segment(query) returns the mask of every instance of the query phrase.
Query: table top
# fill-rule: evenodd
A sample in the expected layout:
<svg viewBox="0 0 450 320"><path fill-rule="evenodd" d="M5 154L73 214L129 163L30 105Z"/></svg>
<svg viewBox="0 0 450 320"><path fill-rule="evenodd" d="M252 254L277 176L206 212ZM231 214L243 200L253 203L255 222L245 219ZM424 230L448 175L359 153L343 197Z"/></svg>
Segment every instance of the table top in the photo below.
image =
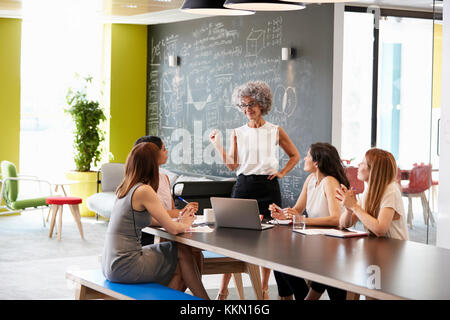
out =
<svg viewBox="0 0 450 320"><path fill-rule="evenodd" d="M210 233L186 233L175 236L155 227L143 228L144 232L244 261L308 279L378 299L450 299L450 250L414 242L383 238L369 237L348 238L344 239L321 235L304 235L293 232L290 226L277 225L271 229L260 231L230 228L218 228ZM379 289L373 288L379 284ZM379 275L379 282L375 281Z"/></svg>

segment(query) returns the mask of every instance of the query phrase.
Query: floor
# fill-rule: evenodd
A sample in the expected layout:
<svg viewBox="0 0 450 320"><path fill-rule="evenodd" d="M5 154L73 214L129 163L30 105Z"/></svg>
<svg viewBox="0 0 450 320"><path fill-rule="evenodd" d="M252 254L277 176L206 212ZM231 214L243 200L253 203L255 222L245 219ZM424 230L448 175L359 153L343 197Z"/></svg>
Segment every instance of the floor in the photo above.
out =
<svg viewBox="0 0 450 320"><path fill-rule="evenodd" d="M0 216L0 289L0 300L29 300L40 299L47 300L74 299L74 288L71 282L65 279L65 271L72 269L84 269L99 268L99 256L102 252L104 237L107 227L107 222L103 220L98 221L94 218L82 217L82 223L85 236L85 240L81 239L76 225L69 211L64 211L62 233L62 241L57 241L56 235L49 239L49 223L44 227L40 209L11 216ZM410 240L426 243L427 237L427 227L423 221L420 202L414 205L414 216L413 229L409 229ZM203 281L210 297L214 299L217 294L221 277L220 275L203 276ZM251 300L255 298L248 276L244 273L243 278L245 295L247 299ZM277 287L272 273L269 282L269 295L271 299L278 299ZM429 228L429 244L435 244L436 226ZM230 292L229 299L238 299L233 281L230 281ZM325 293L321 299L329 299Z"/></svg>

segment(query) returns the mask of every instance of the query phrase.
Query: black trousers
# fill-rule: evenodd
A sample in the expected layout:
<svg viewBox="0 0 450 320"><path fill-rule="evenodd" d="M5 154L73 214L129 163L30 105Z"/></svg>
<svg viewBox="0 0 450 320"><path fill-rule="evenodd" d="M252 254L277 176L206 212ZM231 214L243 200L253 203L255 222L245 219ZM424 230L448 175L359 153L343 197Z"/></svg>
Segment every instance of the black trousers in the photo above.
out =
<svg viewBox="0 0 450 320"><path fill-rule="evenodd" d="M260 214L264 215L264 220L270 220L272 219L268 208L270 204L274 203L281 207L281 194L278 179L268 180L268 175L247 175L240 174L237 178L232 194L232 198L253 199L257 200Z"/></svg>
<svg viewBox="0 0 450 320"><path fill-rule="evenodd" d="M278 293L280 297L285 297L289 296L294 295L296 300L304 300L308 293L309 289L304 279L280 272L274 270L274 274L278 289Z"/></svg>
<svg viewBox="0 0 450 320"><path fill-rule="evenodd" d="M275 279L277 283L278 291L280 297L285 297L290 296L293 294L296 300L304 300L308 293L309 289L304 279L280 272L274 271ZM346 291L340 289L314 282L311 283L311 288L317 292L322 293L326 290L329 296L330 300L346 300Z"/></svg>

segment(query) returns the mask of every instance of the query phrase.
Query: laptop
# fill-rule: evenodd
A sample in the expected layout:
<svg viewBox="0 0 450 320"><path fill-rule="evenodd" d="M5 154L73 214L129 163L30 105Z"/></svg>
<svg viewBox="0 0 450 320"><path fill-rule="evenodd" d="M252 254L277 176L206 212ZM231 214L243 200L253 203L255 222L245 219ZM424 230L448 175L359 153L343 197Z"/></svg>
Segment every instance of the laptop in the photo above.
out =
<svg viewBox="0 0 450 320"><path fill-rule="evenodd" d="M258 205L257 201L253 199L223 198L217 197L210 197L211 204L214 211L215 223L215 227L222 227L237 228L257 230L263 230L274 227L274 225L261 223Z"/></svg>

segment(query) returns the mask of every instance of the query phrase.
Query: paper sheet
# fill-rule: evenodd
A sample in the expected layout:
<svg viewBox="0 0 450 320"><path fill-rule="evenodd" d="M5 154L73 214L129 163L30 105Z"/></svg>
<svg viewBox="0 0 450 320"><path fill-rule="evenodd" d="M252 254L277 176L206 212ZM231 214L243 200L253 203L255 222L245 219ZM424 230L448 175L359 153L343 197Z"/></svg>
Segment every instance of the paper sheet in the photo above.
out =
<svg viewBox="0 0 450 320"><path fill-rule="evenodd" d="M367 234L369 233L360 231L353 229L347 229L343 230L331 229L293 229L294 232L296 232L307 235L320 235L320 234L337 237L348 238L346 237L364 236L369 235Z"/></svg>
<svg viewBox="0 0 450 320"><path fill-rule="evenodd" d="M192 227L184 232L187 233L192 233L197 232L202 233L209 233L214 231L214 229L207 226L198 226L196 227ZM159 229L165 231L166 231L166 229L161 227L157 229Z"/></svg>
<svg viewBox="0 0 450 320"><path fill-rule="evenodd" d="M207 233L212 232L215 230L207 226L196 226L198 227L193 227L187 230L186 232L202 232Z"/></svg>

